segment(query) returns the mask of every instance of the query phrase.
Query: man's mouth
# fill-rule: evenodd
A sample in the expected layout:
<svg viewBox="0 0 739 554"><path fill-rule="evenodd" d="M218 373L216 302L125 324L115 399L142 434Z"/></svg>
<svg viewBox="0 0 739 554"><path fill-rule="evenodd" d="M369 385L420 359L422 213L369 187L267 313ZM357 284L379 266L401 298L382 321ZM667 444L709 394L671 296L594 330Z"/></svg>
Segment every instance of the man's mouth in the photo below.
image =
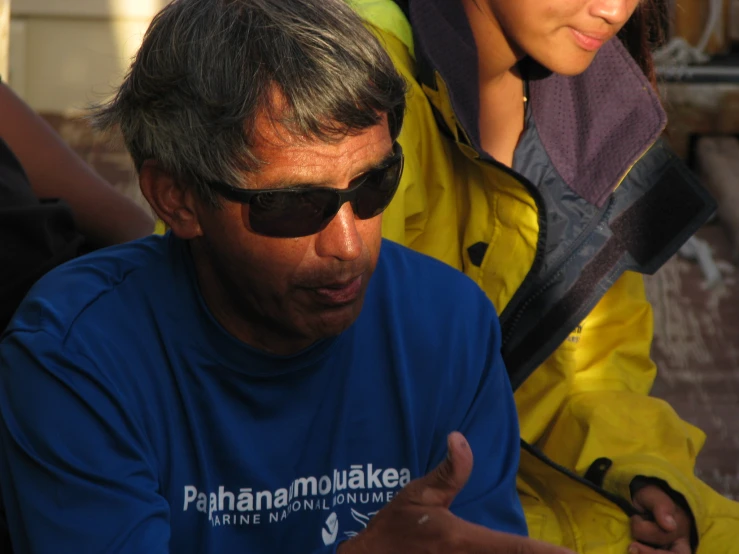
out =
<svg viewBox="0 0 739 554"><path fill-rule="evenodd" d="M339 306L348 304L353 302L359 297L365 277L365 273L351 279L344 281L326 284L308 289L314 294L321 303L331 306Z"/></svg>

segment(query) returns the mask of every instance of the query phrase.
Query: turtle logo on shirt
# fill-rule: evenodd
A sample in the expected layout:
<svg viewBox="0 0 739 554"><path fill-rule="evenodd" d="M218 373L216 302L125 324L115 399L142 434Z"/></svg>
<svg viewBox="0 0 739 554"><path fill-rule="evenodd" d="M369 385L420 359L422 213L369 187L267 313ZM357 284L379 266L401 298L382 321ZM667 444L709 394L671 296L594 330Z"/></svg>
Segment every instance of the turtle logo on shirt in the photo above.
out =
<svg viewBox="0 0 739 554"><path fill-rule="evenodd" d="M334 544L338 536L339 528L338 516L335 512L330 514L322 530L322 535L325 546ZM362 525L363 529L367 527L370 520L377 512L371 512L365 515L352 508L351 509L351 514L353 519ZM350 538L359 534L355 531L346 531L344 534Z"/></svg>
<svg viewBox="0 0 739 554"><path fill-rule="evenodd" d="M367 527L370 520L378 512L371 512L365 515L352 508L351 513L353 519L363 525L363 529ZM355 537L358 533L353 531L348 531L344 534L350 537Z"/></svg>
<svg viewBox="0 0 739 554"><path fill-rule="evenodd" d="M338 535L339 527L338 517L336 513L332 512L327 519L322 530L322 536L324 543L326 546L334 544L336 540Z"/></svg>

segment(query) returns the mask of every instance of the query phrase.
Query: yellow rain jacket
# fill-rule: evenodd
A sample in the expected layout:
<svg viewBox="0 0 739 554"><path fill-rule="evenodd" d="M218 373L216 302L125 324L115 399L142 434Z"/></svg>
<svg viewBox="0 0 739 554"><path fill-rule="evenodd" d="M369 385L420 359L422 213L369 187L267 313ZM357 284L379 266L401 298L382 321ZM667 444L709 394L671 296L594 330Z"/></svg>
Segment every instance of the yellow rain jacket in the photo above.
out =
<svg viewBox="0 0 739 554"><path fill-rule="evenodd" d="M504 335L504 355L514 387L523 440L518 485L531 536L584 553L625 554L630 543L631 486L644 477L661 486L693 513L699 553L713 554L739 553L739 505L718 495L694 476L694 463L705 439L703 432L680 419L668 403L648 396L657 370L649 357L654 324L640 273L653 273L710 215L715 205L659 137L666 121L657 98L638 67L617 41L608 42L585 75L569 78L534 71L529 80L527 124L510 171L492 160L477 147L474 102L469 101L470 86L477 91L477 73L461 60L476 50L470 36L461 36L452 10L462 10L457 1L426 2L410 16L416 29L393 0L348 0L372 28L409 84L407 116L399 139L406 157L401 189L384 216L383 235L462 270L484 289L499 311ZM441 68L431 62L451 53L454 60Z"/></svg>

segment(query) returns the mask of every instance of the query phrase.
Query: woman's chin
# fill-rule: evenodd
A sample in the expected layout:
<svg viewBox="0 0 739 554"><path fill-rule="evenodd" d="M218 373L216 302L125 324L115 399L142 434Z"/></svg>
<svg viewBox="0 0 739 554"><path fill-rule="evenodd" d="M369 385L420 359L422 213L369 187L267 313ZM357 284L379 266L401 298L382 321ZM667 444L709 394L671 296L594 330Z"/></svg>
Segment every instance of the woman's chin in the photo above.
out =
<svg viewBox="0 0 739 554"><path fill-rule="evenodd" d="M541 56L532 56L540 64L554 73L566 76L574 76L579 75L586 71L592 63L598 51L592 52L576 51L561 49L557 54L551 53L547 53Z"/></svg>

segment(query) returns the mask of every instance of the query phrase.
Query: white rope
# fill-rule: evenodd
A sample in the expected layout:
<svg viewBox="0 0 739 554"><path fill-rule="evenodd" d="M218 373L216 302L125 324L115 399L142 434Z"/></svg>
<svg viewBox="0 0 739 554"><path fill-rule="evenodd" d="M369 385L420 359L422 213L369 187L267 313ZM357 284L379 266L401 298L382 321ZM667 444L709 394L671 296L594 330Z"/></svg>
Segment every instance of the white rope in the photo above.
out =
<svg viewBox="0 0 739 554"><path fill-rule="evenodd" d="M692 46L684 39L680 37L673 38L666 45L654 51L653 55L655 63L658 67L663 66L684 66L694 64L702 64L708 62L710 58L705 52L711 37L720 23L723 7L723 0L710 0L709 15L702 35L696 46Z"/></svg>
<svg viewBox="0 0 739 554"><path fill-rule="evenodd" d="M702 35L696 46L692 46L684 39L680 37L673 38L665 45L653 53L655 63L658 68L674 69L679 71L686 66L707 63L711 58L705 52L711 37L720 22L723 8L723 0L710 0L709 15ZM722 282L722 273L714 258L713 253L707 242L693 236L679 249L679 256L697 262L704 276L702 288L707 289L712 288Z"/></svg>
<svg viewBox="0 0 739 554"><path fill-rule="evenodd" d="M713 288L722 282L722 272L714 258L712 250L707 242L693 235L679 250L678 254L682 257L691 261L697 262L704 276L704 280L700 287L705 290Z"/></svg>

